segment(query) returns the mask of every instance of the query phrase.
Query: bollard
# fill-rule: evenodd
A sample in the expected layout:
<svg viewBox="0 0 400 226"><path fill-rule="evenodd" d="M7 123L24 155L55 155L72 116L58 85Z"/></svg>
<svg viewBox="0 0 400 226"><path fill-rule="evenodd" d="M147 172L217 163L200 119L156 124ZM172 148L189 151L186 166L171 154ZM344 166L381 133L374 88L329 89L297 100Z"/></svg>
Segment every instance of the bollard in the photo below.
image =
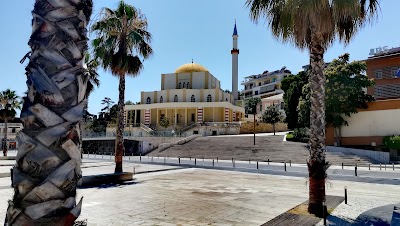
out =
<svg viewBox="0 0 400 226"><path fill-rule="evenodd" d="M345 204L347 204L347 186L344 187L345 197Z"/></svg>
<svg viewBox="0 0 400 226"><path fill-rule="evenodd" d="M327 218L326 214L327 216L326 211L327 210L325 201L324 200L322 205L323 207L323 213L322 211L323 216L323 220L324 226L328 225L326 223L326 218Z"/></svg>
<svg viewBox="0 0 400 226"><path fill-rule="evenodd" d="M178 157L178 162L180 165L180 157Z"/></svg>
<svg viewBox="0 0 400 226"><path fill-rule="evenodd" d="M233 168L235 168L235 161L233 160L232 164L233 162Z"/></svg>
<svg viewBox="0 0 400 226"><path fill-rule="evenodd" d="M249 160L249 164L251 164L250 159Z"/></svg>
<svg viewBox="0 0 400 226"><path fill-rule="evenodd" d="M191 158L190 156L190 160L191 162Z"/></svg>
<svg viewBox="0 0 400 226"><path fill-rule="evenodd" d="M164 155L164 165L166 162L166 157Z"/></svg>
<svg viewBox="0 0 400 226"><path fill-rule="evenodd" d="M131 157L129 154L128 160L130 161L130 157Z"/></svg>
<svg viewBox="0 0 400 226"><path fill-rule="evenodd" d="M257 169L259 169L259 162L257 160Z"/></svg>
<svg viewBox="0 0 400 226"><path fill-rule="evenodd" d="M151 156L151 162L153 162L153 156Z"/></svg>
<svg viewBox="0 0 400 226"><path fill-rule="evenodd" d="M384 166L384 167L386 171L386 163Z"/></svg>
<svg viewBox="0 0 400 226"><path fill-rule="evenodd" d="M89 158L89 153L88 151L87 157Z"/></svg>
<svg viewBox="0 0 400 226"><path fill-rule="evenodd" d="M392 162L393 170L395 170L394 162L393 164Z"/></svg>
<svg viewBox="0 0 400 226"><path fill-rule="evenodd" d="M139 158L140 162L142 157L141 154L141 152L140 155L140 160Z"/></svg>
<svg viewBox="0 0 400 226"><path fill-rule="evenodd" d="M110 160L111 158L111 152L110 154Z"/></svg>
<svg viewBox="0 0 400 226"><path fill-rule="evenodd" d="M212 165L213 167L214 165L214 160L213 158Z"/></svg>
<svg viewBox="0 0 400 226"><path fill-rule="evenodd" d="M204 163L204 155L202 158L202 159Z"/></svg>
<svg viewBox="0 0 400 226"><path fill-rule="evenodd" d="M197 165L197 159L195 157L195 165Z"/></svg>
<svg viewBox="0 0 400 226"><path fill-rule="evenodd" d="M267 162L269 166L269 164L270 160L268 158Z"/></svg>
<svg viewBox="0 0 400 226"><path fill-rule="evenodd" d="M370 169L370 163L369 165L369 171Z"/></svg>
<svg viewBox="0 0 400 226"><path fill-rule="evenodd" d="M217 163L218 161L218 156L217 158Z"/></svg>
<svg viewBox="0 0 400 226"><path fill-rule="evenodd" d="M284 171L286 172L287 171L286 166L286 160L284 163Z"/></svg>
<svg viewBox="0 0 400 226"><path fill-rule="evenodd" d="M380 171L381 169L381 162L380 164Z"/></svg>
<svg viewBox="0 0 400 226"><path fill-rule="evenodd" d="M104 153L102 153L102 160L104 156Z"/></svg>
<svg viewBox="0 0 400 226"><path fill-rule="evenodd" d="M342 161L342 163L341 165L343 170L344 166L343 162Z"/></svg>
<svg viewBox="0 0 400 226"><path fill-rule="evenodd" d="M234 162L234 158L232 158L232 164Z"/></svg>
<svg viewBox="0 0 400 226"><path fill-rule="evenodd" d="M289 160L289 163L291 167L291 160Z"/></svg>
<svg viewBox="0 0 400 226"><path fill-rule="evenodd" d="M355 176L357 176L357 164L355 167Z"/></svg>
<svg viewBox="0 0 400 226"><path fill-rule="evenodd" d="M13 183L13 168L11 168L10 171L11 183L11 187Z"/></svg>

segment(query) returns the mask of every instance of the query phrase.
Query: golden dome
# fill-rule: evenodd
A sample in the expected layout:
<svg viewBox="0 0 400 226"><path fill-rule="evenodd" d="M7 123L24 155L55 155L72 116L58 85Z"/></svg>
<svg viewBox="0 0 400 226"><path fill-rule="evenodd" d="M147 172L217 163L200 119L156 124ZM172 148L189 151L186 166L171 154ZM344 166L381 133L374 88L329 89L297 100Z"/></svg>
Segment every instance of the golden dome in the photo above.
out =
<svg viewBox="0 0 400 226"><path fill-rule="evenodd" d="M185 64L179 67L175 70L175 73L181 73L198 72L205 72L209 70L205 68L205 67L199 64L193 63L187 63L189 64Z"/></svg>

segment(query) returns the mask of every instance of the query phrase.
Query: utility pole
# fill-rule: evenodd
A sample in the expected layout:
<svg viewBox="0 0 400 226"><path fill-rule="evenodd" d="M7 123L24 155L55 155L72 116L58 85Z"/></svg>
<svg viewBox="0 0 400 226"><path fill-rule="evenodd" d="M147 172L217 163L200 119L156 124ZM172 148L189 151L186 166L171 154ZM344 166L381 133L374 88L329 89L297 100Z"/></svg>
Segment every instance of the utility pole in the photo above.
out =
<svg viewBox="0 0 400 226"><path fill-rule="evenodd" d="M256 116L256 106L257 105L253 106L253 114L254 118L253 123L253 128L254 142L254 146L256 144L255 141L255 133L256 119L255 114Z"/></svg>

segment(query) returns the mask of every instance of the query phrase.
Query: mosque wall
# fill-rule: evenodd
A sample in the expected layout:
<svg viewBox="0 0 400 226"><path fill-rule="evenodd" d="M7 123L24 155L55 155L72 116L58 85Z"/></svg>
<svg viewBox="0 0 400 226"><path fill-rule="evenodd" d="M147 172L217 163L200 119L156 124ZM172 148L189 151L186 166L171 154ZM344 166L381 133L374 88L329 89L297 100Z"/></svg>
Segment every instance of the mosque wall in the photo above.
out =
<svg viewBox="0 0 400 226"><path fill-rule="evenodd" d="M195 90L193 89L190 89L186 90L186 101L184 102L191 102L191 96L194 95L195 97L195 102L200 102L200 92L201 94L200 90L196 89Z"/></svg>
<svg viewBox="0 0 400 226"><path fill-rule="evenodd" d="M171 74L167 74L163 75L165 76L164 82L164 86L163 86L165 90L172 89L176 89L177 87L177 74L175 73L169 73Z"/></svg>
<svg viewBox="0 0 400 226"><path fill-rule="evenodd" d="M206 72L193 72L192 75L192 89L202 89L206 88L205 85L206 76Z"/></svg>

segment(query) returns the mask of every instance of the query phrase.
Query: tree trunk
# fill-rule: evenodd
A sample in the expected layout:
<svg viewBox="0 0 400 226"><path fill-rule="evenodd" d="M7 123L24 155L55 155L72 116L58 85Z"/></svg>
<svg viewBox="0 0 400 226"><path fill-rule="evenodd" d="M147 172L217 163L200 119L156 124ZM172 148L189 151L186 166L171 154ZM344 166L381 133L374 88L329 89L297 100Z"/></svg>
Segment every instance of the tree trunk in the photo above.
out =
<svg viewBox="0 0 400 226"><path fill-rule="evenodd" d="M255 134L256 128L255 130L256 126L256 121L255 114L257 113L254 113L253 117L254 115L253 126L253 134L254 138L253 136L254 144L255 145L256 144L255 139Z"/></svg>
<svg viewBox="0 0 400 226"><path fill-rule="evenodd" d="M323 41L323 37L321 33L317 32L313 32L311 39L310 54L311 75L310 80L311 90L310 103L311 101L310 124L310 154L308 163L309 177L309 199L308 212L318 216L322 216L323 210L323 201L325 201L325 184L326 172L325 151L325 77L323 73L324 65L323 54L324 56L324 49L322 45Z"/></svg>
<svg viewBox="0 0 400 226"><path fill-rule="evenodd" d="M274 137L275 135L275 123L273 123L273 127Z"/></svg>
<svg viewBox="0 0 400 226"><path fill-rule="evenodd" d="M5 141L3 148L3 155L6 156L7 156L8 150L7 142L8 136L7 137L8 131L8 121L6 117L4 120L5 128L4 143Z"/></svg>
<svg viewBox="0 0 400 226"><path fill-rule="evenodd" d="M124 110L125 82L125 75L120 75L119 78L119 88L118 115L118 121L116 133L115 154L115 162L116 164L115 169L115 173L119 173L123 172L122 167L122 160L124 149L124 141L123 137L124 125Z"/></svg>
<svg viewBox="0 0 400 226"><path fill-rule="evenodd" d="M12 183L14 190L13 200L9 202L6 219L7 225L73 225L76 218L80 215L82 202L76 203L76 194L77 182L81 178L78 124L83 115L83 110L86 103L85 92L88 79L84 72L84 53L87 49L87 32L86 28L92 12L92 0L58 1L36 0L33 12L32 33L29 42L31 49L30 61L26 68L28 91L24 101L21 117L24 128L18 135L19 144L15 167L13 168ZM70 12L67 16L64 12Z"/></svg>

